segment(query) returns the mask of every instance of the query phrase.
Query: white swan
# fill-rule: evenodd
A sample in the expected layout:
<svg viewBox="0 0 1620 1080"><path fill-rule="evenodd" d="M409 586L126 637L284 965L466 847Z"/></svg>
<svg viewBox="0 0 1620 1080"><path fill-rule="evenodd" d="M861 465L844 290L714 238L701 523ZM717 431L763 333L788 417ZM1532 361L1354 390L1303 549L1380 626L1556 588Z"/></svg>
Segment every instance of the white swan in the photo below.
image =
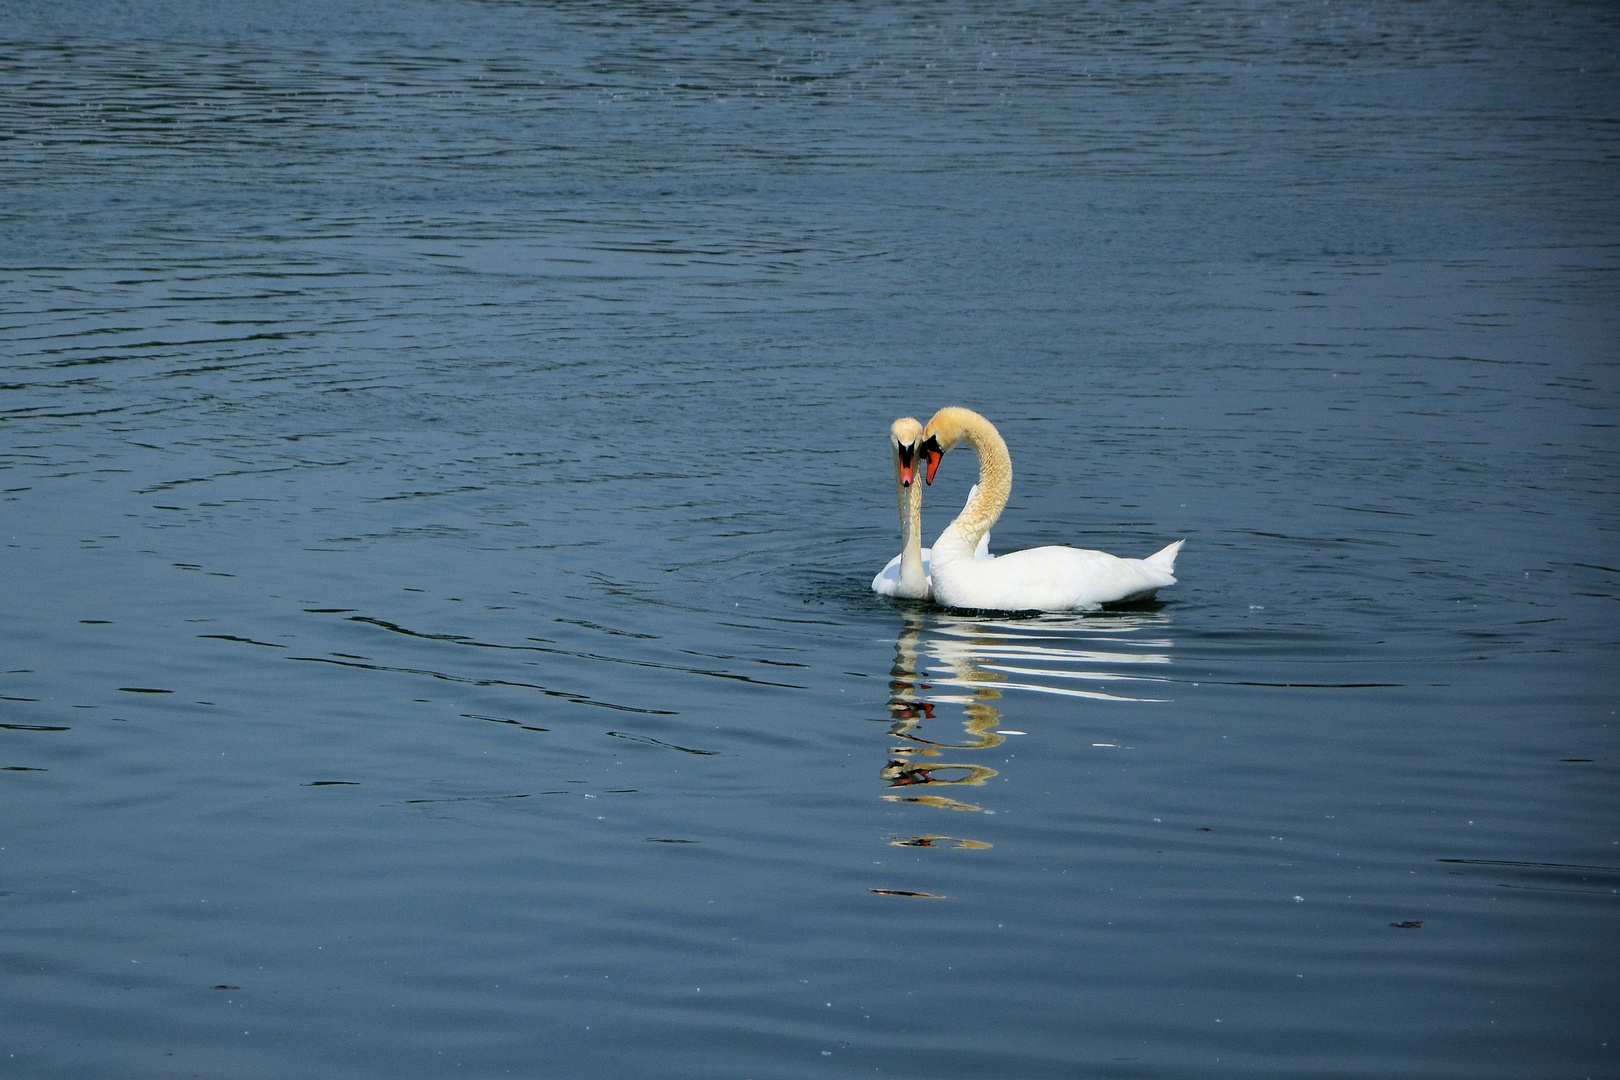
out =
<svg viewBox="0 0 1620 1080"><path fill-rule="evenodd" d="M891 424L890 437L893 450L902 547L901 552L889 561L873 580L872 589L883 596L924 600L933 598L929 577L931 549L921 547L921 519L922 485L916 483L917 451L922 438L922 424L914 418L903 417ZM988 530L978 543L975 558L988 558L989 535ZM969 493L970 503L976 490Z"/></svg>
<svg viewBox="0 0 1620 1080"><path fill-rule="evenodd" d="M1174 542L1146 559L1123 559L1103 552L1060 546L1038 547L987 559L973 558L976 545L1002 513L1011 490L1012 469L1006 444L988 419L966 408L946 407L935 414L924 429L921 451L926 463L926 481L931 483L943 454L965 439L979 458L979 483L960 513L935 542L931 552L930 579L935 601L945 606L970 609L1070 611L1095 610L1104 604L1151 599L1159 588L1174 584L1174 562L1183 541Z"/></svg>

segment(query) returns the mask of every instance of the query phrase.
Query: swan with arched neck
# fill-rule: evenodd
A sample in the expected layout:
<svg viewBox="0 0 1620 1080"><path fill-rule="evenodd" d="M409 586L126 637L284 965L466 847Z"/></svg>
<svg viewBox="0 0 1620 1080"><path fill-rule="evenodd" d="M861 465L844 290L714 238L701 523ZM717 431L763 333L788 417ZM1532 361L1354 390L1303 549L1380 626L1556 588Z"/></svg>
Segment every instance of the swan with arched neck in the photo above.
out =
<svg viewBox="0 0 1620 1080"><path fill-rule="evenodd" d="M907 599L927 600L933 597L929 578L931 549L921 546L921 512L922 490L917 470L923 425L912 416L894 420L890 430L902 546L902 550L873 578L872 589L881 595ZM976 558L988 558L989 535L987 530L977 543Z"/></svg>
<svg viewBox="0 0 1620 1080"><path fill-rule="evenodd" d="M944 453L966 441L979 458L979 483L954 521L944 530L931 549L929 576L935 602L949 607L986 610L1086 611L1108 604L1152 599L1159 588L1175 584L1174 563L1183 541L1177 541L1144 559L1122 558L1099 551L1060 546L1039 547L984 559L973 558L976 547L1001 515L1011 491L1012 467L1006 443L989 420L967 408L947 407L937 412L923 429L920 450L926 481L931 484Z"/></svg>

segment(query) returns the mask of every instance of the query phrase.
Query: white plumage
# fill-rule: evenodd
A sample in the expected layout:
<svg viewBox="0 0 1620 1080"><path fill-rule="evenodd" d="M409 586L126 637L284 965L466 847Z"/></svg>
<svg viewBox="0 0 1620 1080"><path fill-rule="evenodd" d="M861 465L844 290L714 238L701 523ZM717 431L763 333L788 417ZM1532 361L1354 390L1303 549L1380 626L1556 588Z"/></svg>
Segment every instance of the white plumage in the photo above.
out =
<svg viewBox="0 0 1620 1080"><path fill-rule="evenodd" d="M979 482L961 512L936 541L931 550L928 571L934 601L946 606L968 609L1070 611L1094 610L1105 604L1152 599L1158 589L1175 583L1174 564L1183 541L1176 541L1145 559L1121 558L1104 552L1063 546L1040 547L987 558L975 558L979 543L1002 513L1011 490L1012 470L1006 444L989 420L970 410L949 406L935 414L923 431L922 448L930 483L943 453L965 439L979 457Z"/></svg>

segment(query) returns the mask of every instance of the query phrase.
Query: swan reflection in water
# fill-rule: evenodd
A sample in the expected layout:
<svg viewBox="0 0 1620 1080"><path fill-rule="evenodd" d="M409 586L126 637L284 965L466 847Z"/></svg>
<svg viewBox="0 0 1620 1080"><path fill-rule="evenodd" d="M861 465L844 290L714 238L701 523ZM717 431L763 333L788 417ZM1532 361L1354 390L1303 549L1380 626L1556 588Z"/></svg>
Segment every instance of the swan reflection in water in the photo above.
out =
<svg viewBox="0 0 1620 1080"><path fill-rule="evenodd" d="M995 812L953 796L998 774L996 770L971 758L999 746L1011 735L1025 734L1004 728L1000 703L1008 692L1021 691L1107 702L1161 701L1160 686L1172 680L1152 668L1170 664L1171 641L1152 632L1168 629L1169 617L1150 611L1117 612L1102 616L1049 615L1024 619L984 619L907 609L900 612L905 624L896 642L887 706L891 717L889 759L881 773L890 788L911 789L882 796L887 800L965 811ZM983 842L925 836L892 841L907 846L987 847ZM935 726L950 706L961 706L964 716L961 738L939 734Z"/></svg>

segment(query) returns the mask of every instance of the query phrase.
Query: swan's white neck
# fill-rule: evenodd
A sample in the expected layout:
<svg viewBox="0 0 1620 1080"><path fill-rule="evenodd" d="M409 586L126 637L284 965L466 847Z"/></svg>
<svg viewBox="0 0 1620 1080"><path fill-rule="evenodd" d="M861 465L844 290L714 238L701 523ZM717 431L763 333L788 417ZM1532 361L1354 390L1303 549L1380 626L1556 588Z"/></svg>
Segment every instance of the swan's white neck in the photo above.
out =
<svg viewBox="0 0 1620 1080"><path fill-rule="evenodd" d="M923 569L921 550L921 531L922 477L914 472L910 485L901 484L900 465L897 457L895 464L897 500L902 538L901 562L896 595L912 599L924 599L930 595L929 583Z"/></svg>
<svg viewBox="0 0 1620 1080"><path fill-rule="evenodd" d="M981 539L991 530L1008 502L1012 484L1012 469L1007 445L992 424L975 414L970 414L963 422L961 437L975 450L979 464L979 476L977 489L934 545L934 559L962 557L971 558Z"/></svg>

